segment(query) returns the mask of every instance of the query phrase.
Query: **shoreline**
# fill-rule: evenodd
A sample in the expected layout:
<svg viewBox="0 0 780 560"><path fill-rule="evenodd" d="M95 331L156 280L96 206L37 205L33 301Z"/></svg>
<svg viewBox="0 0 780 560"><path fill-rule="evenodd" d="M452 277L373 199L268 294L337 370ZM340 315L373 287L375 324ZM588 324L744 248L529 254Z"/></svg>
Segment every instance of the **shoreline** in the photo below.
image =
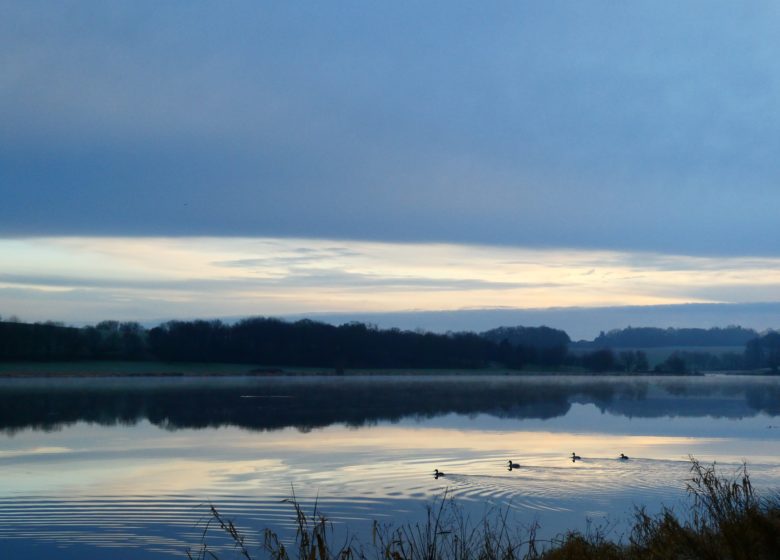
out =
<svg viewBox="0 0 780 560"><path fill-rule="evenodd" d="M327 367L269 366L235 363L206 363L143 361L136 362L124 361L77 361L73 362L16 362L0 363L0 379L49 378L152 378L209 377L334 377L375 376L425 376L450 375L530 377L534 376L553 377L567 376L600 378L609 377L699 377L707 375L760 376L772 377L778 375L766 370L746 371L714 371L674 374L655 372L632 373L613 371L595 373L590 371L559 369L512 370L504 368L447 369L443 368L360 368L337 370Z"/></svg>

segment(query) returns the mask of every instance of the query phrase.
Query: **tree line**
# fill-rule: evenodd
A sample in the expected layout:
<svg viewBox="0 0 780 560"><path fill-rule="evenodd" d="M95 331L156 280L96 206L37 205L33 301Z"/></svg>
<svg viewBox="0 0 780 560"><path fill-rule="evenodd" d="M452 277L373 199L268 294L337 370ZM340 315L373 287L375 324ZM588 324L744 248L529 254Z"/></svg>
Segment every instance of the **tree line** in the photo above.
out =
<svg viewBox="0 0 780 560"><path fill-rule="evenodd" d="M679 328L631 327L611 330L607 332L602 331L592 342L580 341L578 345L585 348L591 347L604 348L644 348L682 346L715 347L720 346L743 346L760 335L757 331L739 326L729 326L724 328L716 327L707 329L699 328Z"/></svg>
<svg viewBox="0 0 780 560"><path fill-rule="evenodd" d="M563 364L569 339L565 332L544 327L529 328L512 343L504 340L498 342L476 333L462 332L441 334L395 329L380 329L374 326L355 322L337 326L310 320L290 322L273 318L255 317L228 324L218 320L170 321L150 329L133 322L104 321L95 325L79 328L50 323L0 322L0 361L100 360L157 360L175 362L227 362L285 366L324 367L340 370L348 368L482 368L497 364L517 369L534 363L555 366Z"/></svg>
<svg viewBox="0 0 780 560"><path fill-rule="evenodd" d="M644 350L596 347L596 341L608 342L606 334L587 346L572 342L564 331L547 327L502 327L481 333L463 332L441 334L397 329L380 329L375 326L354 322L338 326L305 319L293 322L256 316L230 324L217 320L184 320L170 321L149 329L135 322L104 321L92 326L78 328L50 322L29 324L18 321L0 321L0 361L56 361L99 360L244 363L278 366L323 367L340 371L350 368L446 368L473 369L499 366L514 369L534 367L583 369L594 372L657 373L687 373L710 370L769 369L776 371L780 368L780 333L757 334L746 341L744 352L719 353L699 351L676 351L652 369ZM743 337L753 331L739 327L721 329L649 329L664 332L667 340L701 340L708 335L717 340L730 340L730 336ZM612 340L636 340L636 332L648 329L629 329L609 333Z"/></svg>

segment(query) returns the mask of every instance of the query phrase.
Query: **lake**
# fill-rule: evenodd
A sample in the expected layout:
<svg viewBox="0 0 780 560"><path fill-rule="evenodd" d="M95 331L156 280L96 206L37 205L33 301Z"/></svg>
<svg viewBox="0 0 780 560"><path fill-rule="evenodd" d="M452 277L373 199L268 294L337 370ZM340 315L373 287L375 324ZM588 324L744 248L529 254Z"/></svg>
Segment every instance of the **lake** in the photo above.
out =
<svg viewBox="0 0 780 560"><path fill-rule="evenodd" d="M744 376L662 377L609 377L440 375L430 376L18 379L0 381L0 558L180 558L200 543L210 503L253 538L268 526L288 538L293 532L294 511L286 500L294 494L308 514L316 507L334 523L334 530L368 540L373 519L383 524L423 520L427 506L447 493L473 520L505 510L520 527L539 522L544 537L593 524L603 525L614 539L624 535L636 505L646 505L650 511L684 504L691 455L706 463L716 462L728 474L746 460L755 485L766 492L780 488L780 378ZM222 541L211 531L206 535L217 547ZM522 465L508 472L509 459ZM447 474L435 480L435 467ZM572 451L583 459L572 463ZM229 548L222 558L235 557ZM619 461L621 451L631 460Z"/></svg>

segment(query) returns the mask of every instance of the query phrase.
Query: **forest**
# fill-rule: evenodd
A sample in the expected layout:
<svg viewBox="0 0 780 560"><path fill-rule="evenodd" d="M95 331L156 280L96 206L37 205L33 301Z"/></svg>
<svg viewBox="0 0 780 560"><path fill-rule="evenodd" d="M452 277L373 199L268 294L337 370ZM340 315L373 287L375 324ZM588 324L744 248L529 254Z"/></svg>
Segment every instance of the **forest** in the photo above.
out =
<svg viewBox="0 0 780 560"><path fill-rule="evenodd" d="M436 333L395 329L381 329L373 325L354 322L337 326L306 319L292 322L274 318L254 317L231 323L214 320L174 320L149 329L135 322L104 321L95 325L75 327L54 323L26 323L16 320L0 321L0 361L147 361L228 363L327 368L337 373L356 368L442 368L475 369L501 367L516 370L527 369L638 373L648 372L680 374L717 370L746 370L767 369L776 372L780 366L780 334L772 331L762 334L740 327L705 329L665 329L631 328L603 333L593 341L573 343L566 332L548 327L501 327L481 333L465 332ZM666 346L744 346L741 352L722 352L679 349L651 368L644 348L651 348L662 343Z"/></svg>
<svg viewBox="0 0 780 560"><path fill-rule="evenodd" d="M679 346L711 347L728 346L743 346L760 335L757 331L737 326L730 326L723 328L715 327L710 329L696 328L671 328L641 327L629 327L622 329L615 329L608 332L602 332L591 342L581 340L578 344L584 347L595 347L626 348L641 347L645 348Z"/></svg>

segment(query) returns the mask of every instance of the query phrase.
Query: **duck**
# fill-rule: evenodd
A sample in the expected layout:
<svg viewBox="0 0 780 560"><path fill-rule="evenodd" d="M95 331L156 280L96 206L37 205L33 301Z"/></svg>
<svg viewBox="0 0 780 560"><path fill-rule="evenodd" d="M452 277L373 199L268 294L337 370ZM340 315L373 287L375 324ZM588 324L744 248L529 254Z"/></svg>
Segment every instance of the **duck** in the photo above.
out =
<svg viewBox="0 0 780 560"><path fill-rule="evenodd" d="M629 457L622 453L620 453L620 455L619 459L622 460L629 460Z"/></svg>
<svg viewBox="0 0 780 560"><path fill-rule="evenodd" d="M508 470L511 471L511 470L520 468L520 464L516 463L515 463L511 460L509 460L508 463Z"/></svg>
<svg viewBox="0 0 780 560"><path fill-rule="evenodd" d="M445 475L445 473L436 469L434 471L434 478L437 479L440 477L444 477Z"/></svg>
<svg viewBox="0 0 780 560"><path fill-rule="evenodd" d="M581 456L577 455L573 452L572 452L571 456L572 462L574 462L578 460L581 460Z"/></svg>

